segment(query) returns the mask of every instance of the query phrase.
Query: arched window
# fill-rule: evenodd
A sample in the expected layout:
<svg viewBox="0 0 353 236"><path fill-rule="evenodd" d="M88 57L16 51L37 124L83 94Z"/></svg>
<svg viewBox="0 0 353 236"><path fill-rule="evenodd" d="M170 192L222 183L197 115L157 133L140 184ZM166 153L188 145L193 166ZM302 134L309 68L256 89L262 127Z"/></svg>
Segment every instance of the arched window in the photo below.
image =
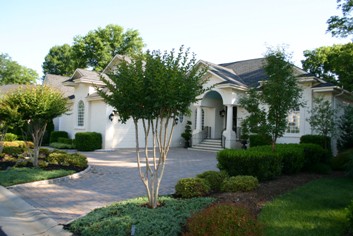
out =
<svg viewBox="0 0 353 236"><path fill-rule="evenodd" d="M84 126L84 114L85 110L84 103L81 99L78 104L78 111L77 122L77 126L81 126L80 127Z"/></svg>

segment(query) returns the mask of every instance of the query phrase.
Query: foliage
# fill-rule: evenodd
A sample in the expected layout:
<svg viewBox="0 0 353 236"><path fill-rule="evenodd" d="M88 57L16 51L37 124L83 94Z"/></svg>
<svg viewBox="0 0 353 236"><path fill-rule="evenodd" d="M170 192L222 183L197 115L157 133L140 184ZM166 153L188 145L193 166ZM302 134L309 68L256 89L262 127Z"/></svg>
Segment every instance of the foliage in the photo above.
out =
<svg viewBox="0 0 353 236"><path fill-rule="evenodd" d="M102 147L102 136L100 133L94 132L79 132L75 134L75 141L76 147L78 151L93 151L97 149L101 149Z"/></svg>
<svg viewBox="0 0 353 236"><path fill-rule="evenodd" d="M348 161L345 166L345 172L347 176L352 177L353 177L353 154Z"/></svg>
<svg viewBox="0 0 353 236"><path fill-rule="evenodd" d="M62 169L56 170L45 170L38 168L10 168L12 169L1 171L0 172L0 185L7 187L12 185L24 183L31 182L48 179L56 178L72 174L75 172L72 170L60 170Z"/></svg>
<svg viewBox="0 0 353 236"><path fill-rule="evenodd" d="M88 164L87 158L83 155L78 153L69 154L69 153L51 152L46 160L49 164L53 164L63 166L78 168L83 169L87 168Z"/></svg>
<svg viewBox="0 0 353 236"><path fill-rule="evenodd" d="M271 145L272 141L271 137L267 135L262 135L259 134L255 135L249 135L250 145L252 147L267 145Z"/></svg>
<svg viewBox="0 0 353 236"><path fill-rule="evenodd" d="M353 234L353 199L349 205L348 204L347 211L346 219L347 221L347 229L348 233Z"/></svg>
<svg viewBox="0 0 353 236"><path fill-rule="evenodd" d="M245 131L252 133L271 136L273 149L274 149L277 138L282 137L285 132L287 125L287 116L289 112L301 106L300 100L301 96L301 90L297 84L296 76L294 76L293 65L289 60L289 57L283 49L269 49L265 57L266 61L264 68L266 74L268 78L261 86L261 92L257 91L257 88L251 88L246 97L240 98L240 105L249 112L249 116L244 121L242 125Z"/></svg>
<svg viewBox="0 0 353 236"><path fill-rule="evenodd" d="M328 100L325 100L321 97L317 97L319 98L314 98L314 103L312 109L309 111L310 115L310 117L306 119L309 123L313 131L314 131L319 135L326 137L330 136L331 137L336 135L337 125L335 114L337 113L336 109L333 108L331 104ZM323 148L328 149L330 143L324 143L325 147Z"/></svg>
<svg viewBox="0 0 353 236"><path fill-rule="evenodd" d="M353 149L349 149L347 150L346 150L337 154L337 156L332 158L331 162L331 166L333 170L342 171L346 168L345 167L349 161L352 156L353 158Z"/></svg>
<svg viewBox="0 0 353 236"><path fill-rule="evenodd" d="M257 178L252 176L244 176L238 175L240 176L235 176L231 177L228 179L224 180L224 181L221 188L222 192L236 192L240 191L244 192L251 191L258 187L258 185L259 183Z"/></svg>
<svg viewBox="0 0 353 236"><path fill-rule="evenodd" d="M352 188L353 190L353 180L346 178L324 178L317 180L311 182L277 198L273 201L267 203L261 211L258 220L264 225L265 235L277 236L281 235L322 235L339 236L344 235L344 231L346 222L346 213L345 208L353 197Z"/></svg>
<svg viewBox="0 0 353 236"><path fill-rule="evenodd" d="M67 132L65 131L52 131L50 134L50 143L56 142L60 141L58 140L61 136L63 138L67 138L69 137Z"/></svg>
<svg viewBox="0 0 353 236"><path fill-rule="evenodd" d="M326 136L327 137L325 137L321 135L302 135L300 138L300 142L301 144L306 143L316 144L321 146L323 148L327 150L331 150L331 148L329 144L331 143L331 138Z"/></svg>
<svg viewBox="0 0 353 236"><path fill-rule="evenodd" d="M4 141L6 141L10 142L18 140L18 136L15 134L10 133L6 133L4 137Z"/></svg>
<svg viewBox="0 0 353 236"><path fill-rule="evenodd" d="M34 144L33 157L33 165L38 167L38 159L39 151L46 128L48 122L54 118L63 114L68 111L67 100L63 97L62 93L46 86L22 86L1 98L0 103L0 114L6 113L8 110L15 111L20 125L27 124L28 130L25 131L31 135Z"/></svg>
<svg viewBox="0 0 353 236"><path fill-rule="evenodd" d="M317 164L313 165L311 170L315 173L327 175L331 173L332 170L329 164L323 163L315 163Z"/></svg>
<svg viewBox="0 0 353 236"><path fill-rule="evenodd" d="M342 44L337 44L330 46L325 46L317 48L313 50L308 50L304 51L304 55L305 59L302 62L303 68L316 76L316 77L321 78L333 84L333 85L337 85L349 91L353 91L353 43Z"/></svg>
<svg viewBox="0 0 353 236"><path fill-rule="evenodd" d="M3 151L3 153L13 155L18 155L24 152L24 148L23 147L15 146L4 146Z"/></svg>
<svg viewBox="0 0 353 236"><path fill-rule="evenodd" d="M183 198L188 198L205 196L210 192L211 188L206 180L201 178L181 178L177 183L175 187L175 194Z"/></svg>
<svg viewBox="0 0 353 236"><path fill-rule="evenodd" d="M347 36L352 34L353 32L353 18L351 15L353 8L353 1L351 0L337 0L338 6L342 11L342 16L332 16L327 20L328 26L327 32L331 32L332 36L337 37L347 37Z"/></svg>
<svg viewBox="0 0 353 236"><path fill-rule="evenodd" d="M103 236L118 235L131 235L131 229L133 224L135 227L135 235L180 235L182 231L182 226L186 224L187 219L193 214L206 207L215 200L210 198L175 199L170 197L160 197L160 207L153 209L146 207L147 198L137 198L115 203L109 206L95 210L84 216L76 220L69 225L69 230L75 234L85 236L94 236L99 235Z"/></svg>
<svg viewBox="0 0 353 236"><path fill-rule="evenodd" d="M183 139L184 137L185 142L189 142L192 136L192 129L191 127L192 123L191 121L187 121L186 125L185 126L185 130L181 135Z"/></svg>
<svg viewBox="0 0 353 236"><path fill-rule="evenodd" d="M137 53L140 53L144 45L142 39L137 30L129 29L124 32L123 27L111 24L103 28L99 28L89 32L83 36L76 36L73 40L73 47L66 44L59 46L55 46L51 48L42 65L44 75L45 74L67 75L66 76L72 75L76 68L92 68L96 71L101 71L105 68L115 55L119 54L122 55L133 55Z"/></svg>
<svg viewBox="0 0 353 236"><path fill-rule="evenodd" d="M2 145L5 147L3 148L8 147L14 147L29 148L33 148L34 146L33 142L28 141L16 140L18 141L13 141L9 142L5 141L6 142L2 142Z"/></svg>
<svg viewBox="0 0 353 236"><path fill-rule="evenodd" d="M195 55L189 60L189 50L184 51L182 46L177 53L173 50L162 54L160 51L147 51L144 56L139 55L131 58L121 57L121 60L113 74L109 75L110 81L102 77L102 81L106 84L106 90L98 89L98 93L105 101L105 102L113 107L119 115L119 121L124 123L131 118L134 123L136 135L136 151L139 174L141 179L145 186L150 203L153 208L157 206L159 186L162 178L167 157L176 121L176 117L180 114L189 114L189 108L190 104L197 101L197 97L204 92L203 86L206 81L202 78L206 71L206 68L202 69L196 62ZM145 138L144 147L145 147L144 158L146 169L141 165L139 137L139 124L142 124ZM148 135L152 135L152 144L149 142ZM148 146L153 146L152 151L148 152ZM149 160L150 153L152 153L151 162ZM76 138L76 146L80 142Z"/></svg>
<svg viewBox="0 0 353 236"><path fill-rule="evenodd" d="M276 153L272 152L268 152L252 150L226 150L228 149L218 152L217 157L218 162L217 167L221 170L226 171L230 176L245 175L249 175L257 177L260 181L272 179L280 175L282 170L282 157Z"/></svg>
<svg viewBox="0 0 353 236"><path fill-rule="evenodd" d="M50 133L55 129L53 120L52 120L48 122L47 125L43 138L42 145L49 146L50 142Z"/></svg>
<svg viewBox="0 0 353 236"><path fill-rule="evenodd" d="M301 143L300 146L304 151L304 161L303 170L310 171L312 171L314 166L319 163L327 164L330 162L331 152L327 150L322 148L321 146L317 144L307 143Z"/></svg>
<svg viewBox="0 0 353 236"><path fill-rule="evenodd" d="M234 204L215 204L193 215L187 222L187 232L182 235L189 236L220 235L226 235L249 236L262 235L262 230L254 217L250 213L246 208L241 207Z"/></svg>
<svg viewBox="0 0 353 236"><path fill-rule="evenodd" d="M31 84L35 83L38 76L37 72L35 70L27 68L27 67L19 65L16 61L14 61L6 54L4 54L0 53L0 85L13 84Z"/></svg>
<svg viewBox="0 0 353 236"><path fill-rule="evenodd" d="M338 149L341 150L352 148L353 148L353 106L349 105L344 108L344 113L340 118L339 127L340 133L338 141Z"/></svg>
<svg viewBox="0 0 353 236"><path fill-rule="evenodd" d="M284 174L290 175L291 174L295 174L299 172L302 168L304 164L305 160L304 154L304 150L300 145L296 144L278 144L277 143L275 152L280 156L281 156L283 165L282 172ZM250 148L249 151L253 151L255 150L261 152L270 152L272 148L270 147L272 146L258 146L260 147Z"/></svg>
<svg viewBox="0 0 353 236"><path fill-rule="evenodd" d="M221 172L217 171L206 171L198 175L195 177L205 179L208 183L211 189L211 191L218 192L219 192L222 184L225 179L228 178L228 174L226 172L222 171Z"/></svg>
<svg viewBox="0 0 353 236"><path fill-rule="evenodd" d="M52 142L54 143L50 143L50 147L57 149L74 149L76 146L72 144L65 143L59 142Z"/></svg>

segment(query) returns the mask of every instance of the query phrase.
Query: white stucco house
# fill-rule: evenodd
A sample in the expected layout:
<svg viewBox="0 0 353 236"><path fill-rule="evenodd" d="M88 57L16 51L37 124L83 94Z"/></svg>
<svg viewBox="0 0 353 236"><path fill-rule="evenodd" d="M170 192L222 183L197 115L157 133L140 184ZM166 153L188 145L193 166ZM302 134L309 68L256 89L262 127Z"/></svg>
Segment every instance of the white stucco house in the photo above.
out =
<svg viewBox="0 0 353 236"><path fill-rule="evenodd" d="M212 89L201 95L198 102L190 105L192 112L191 117L180 117L175 131L171 146L175 147L184 145L181 134L184 130L187 119L192 121L193 135L192 143L193 147L203 147L202 143L206 140L216 140L213 145L220 145L227 148L237 148L241 146L240 142L241 122L246 115L246 111L239 106L239 99L251 87L259 86L267 77L263 69L265 59L261 58L222 64L215 64L204 61L197 62L208 66L208 71L206 75L208 80L206 87L212 86ZM104 86L97 72L81 69L77 69L70 78L46 75L44 83L61 89L70 99L71 113L57 119L55 123L55 129L65 131L72 137L78 132L94 131L103 134L103 149L114 149L135 147L135 132L132 120L124 124L119 123L117 115L113 115L113 108L108 105L96 93L95 86ZM302 135L313 133L307 119L313 103L313 98L317 96L323 96L331 101L332 106L336 108L349 104L353 104L353 94L338 87L315 77L297 67L293 66L298 83L303 90L303 96L306 106L288 114L288 126L286 134L277 141L281 143L298 143ZM106 77L124 57L117 54L101 74ZM52 80L60 81L60 83L53 84ZM335 140L332 145L335 151Z"/></svg>

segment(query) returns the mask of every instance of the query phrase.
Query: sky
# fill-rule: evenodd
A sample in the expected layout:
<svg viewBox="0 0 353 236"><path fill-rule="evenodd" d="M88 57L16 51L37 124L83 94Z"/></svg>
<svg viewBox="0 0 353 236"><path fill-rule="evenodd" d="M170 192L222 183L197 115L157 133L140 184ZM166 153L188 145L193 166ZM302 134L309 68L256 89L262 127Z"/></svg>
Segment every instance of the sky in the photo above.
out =
<svg viewBox="0 0 353 236"><path fill-rule="evenodd" d="M268 47L286 45L288 53L292 53L292 60L297 66L301 66L304 50L312 50L318 47L350 42L348 39L337 39L326 33L327 25L326 21L331 16L340 14L335 0L212 0L84 0L0 0L0 53L7 53L12 59L22 65L35 70L42 77L42 64L51 47L58 45L68 44L72 45L74 37L78 35L84 36L90 31L111 24L119 25L127 29L133 29L138 30L146 46L145 50L170 50L184 45L197 55L196 58L215 63L224 63L263 57Z"/></svg>

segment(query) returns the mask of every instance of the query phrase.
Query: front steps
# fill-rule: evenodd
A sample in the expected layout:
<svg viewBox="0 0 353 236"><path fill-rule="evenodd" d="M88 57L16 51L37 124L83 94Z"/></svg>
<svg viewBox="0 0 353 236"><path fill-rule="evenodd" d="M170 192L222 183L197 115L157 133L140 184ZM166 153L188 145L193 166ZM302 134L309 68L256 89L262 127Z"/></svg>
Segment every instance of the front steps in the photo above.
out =
<svg viewBox="0 0 353 236"><path fill-rule="evenodd" d="M221 144L221 140L219 139L205 139L200 143L196 145L194 145L190 148L188 148L188 150L192 150L203 151L217 152L222 150L224 149Z"/></svg>

